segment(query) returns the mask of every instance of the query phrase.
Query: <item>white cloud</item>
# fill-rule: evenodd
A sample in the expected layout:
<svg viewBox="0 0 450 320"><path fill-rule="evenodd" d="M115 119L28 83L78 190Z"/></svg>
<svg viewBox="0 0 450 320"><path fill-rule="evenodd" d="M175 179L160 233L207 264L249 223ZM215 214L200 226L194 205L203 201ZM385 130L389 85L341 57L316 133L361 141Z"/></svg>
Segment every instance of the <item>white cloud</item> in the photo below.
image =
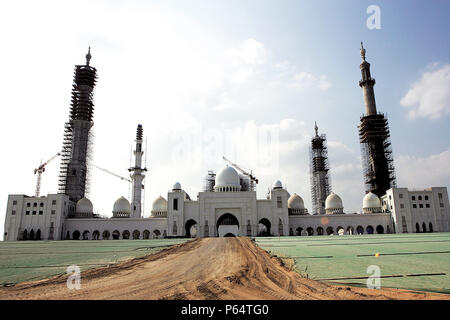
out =
<svg viewBox="0 0 450 320"><path fill-rule="evenodd" d="M401 99L400 104L409 110L408 114L409 118L413 119L421 117L427 117L431 119L435 119L450 114L450 64L446 64L437 69L423 73L420 80L413 84L405 96ZM429 66L429 68L435 68L439 65L435 63Z"/></svg>
<svg viewBox="0 0 450 320"><path fill-rule="evenodd" d="M252 76L254 73L253 69L249 68L240 68L236 73L234 77L234 81L237 83L244 83L248 81Z"/></svg>
<svg viewBox="0 0 450 320"><path fill-rule="evenodd" d="M291 85L295 88L302 90L313 89L319 89L324 91L330 88L331 84L325 75L315 76L314 74L307 72L301 72L294 75L294 79Z"/></svg>
<svg viewBox="0 0 450 320"><path fill-rule="evenodd" d="M418 188L444 186L450 186L450 148L438 154L435 154L424 157L410 156L400 156L395 159L395 163L397 178L397 184L399 187Z"/></svg>
<svg viewBox="0 0 450 320"><path fill-rule="evenodd" d="M250 65L258 65L266 63L267 59L267 50L263 44L251 38L244 41L242 45L238 48L231 48L226 52L227 56L231 58L232 61L236 64L244 63Z"/></svg>

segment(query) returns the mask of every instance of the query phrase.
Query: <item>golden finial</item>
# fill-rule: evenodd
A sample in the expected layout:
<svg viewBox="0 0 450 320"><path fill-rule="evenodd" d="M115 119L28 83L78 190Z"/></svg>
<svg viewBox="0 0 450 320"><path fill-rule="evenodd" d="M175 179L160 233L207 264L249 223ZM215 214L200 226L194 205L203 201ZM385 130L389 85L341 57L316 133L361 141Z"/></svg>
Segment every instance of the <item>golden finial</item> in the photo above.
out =
<svg viewBox="0 0 450 320"><path fill-rule="evenodd" d="M362 57L363 61L365 61L365 57L366 51L363 46L363 42L361 42L361 46L360 53Z"/></svg>

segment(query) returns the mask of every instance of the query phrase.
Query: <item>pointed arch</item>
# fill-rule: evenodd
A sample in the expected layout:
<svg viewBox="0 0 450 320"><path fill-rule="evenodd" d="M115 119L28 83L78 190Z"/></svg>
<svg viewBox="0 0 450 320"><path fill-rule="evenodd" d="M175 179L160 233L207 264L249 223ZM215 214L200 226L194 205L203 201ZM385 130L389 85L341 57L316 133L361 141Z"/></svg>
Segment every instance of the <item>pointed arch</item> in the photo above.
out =
<svg viewBox="0 0 450 320"><path fill-rule="evenodd" d="M80 239L80 235L81 235L79 231L77 230L75 230L72 235L72 239L74 240L78 240Z"/></svg>
<svg viewBox="0 0 450 320"><path fill-rule="evenodd" d="M103 240L109 240L111 235L109 231L110 230L104 230L102 234Z"/></svg>

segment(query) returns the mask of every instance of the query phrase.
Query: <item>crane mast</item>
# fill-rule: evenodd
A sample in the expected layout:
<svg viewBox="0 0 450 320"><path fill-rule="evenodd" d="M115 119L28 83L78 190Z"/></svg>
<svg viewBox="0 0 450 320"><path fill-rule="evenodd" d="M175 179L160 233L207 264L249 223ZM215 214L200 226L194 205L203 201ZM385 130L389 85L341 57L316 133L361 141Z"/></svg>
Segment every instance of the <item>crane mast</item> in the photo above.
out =
<svg viewBox="0 0 450 320"><path fill-rule="evenodd" d="M45 172L45 168L48 163L49 163L58 156L60 155L60 152L59 152L56 154L48 160L46 162L42 163L42 160L40 165L38 168L34 169L34 174L37 174L37 180L35 192L35 196L38 197L40 196L40 190L42 177L42 173Z"/></svg>

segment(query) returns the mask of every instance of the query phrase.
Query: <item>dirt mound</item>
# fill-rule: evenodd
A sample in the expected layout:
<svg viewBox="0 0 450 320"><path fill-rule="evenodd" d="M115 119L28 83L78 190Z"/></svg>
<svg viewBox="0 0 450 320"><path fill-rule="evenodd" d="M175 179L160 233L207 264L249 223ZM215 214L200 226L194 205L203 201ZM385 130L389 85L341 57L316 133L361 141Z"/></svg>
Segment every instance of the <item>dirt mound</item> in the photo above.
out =
<svg viewBox="0 0 450 320"><path fill-rule="evenodd" d="M203 238L180 244L151 255L110 266L86 271L81 274L81 290L69 290L66 285L66 275L40 281L25 282L9 288L0 288L0 299L450 299L449 295L388 289L376 290L330 285L317 281L303 278L297 273L288 269L280 259L271 256L247 238Z"/></svg>

